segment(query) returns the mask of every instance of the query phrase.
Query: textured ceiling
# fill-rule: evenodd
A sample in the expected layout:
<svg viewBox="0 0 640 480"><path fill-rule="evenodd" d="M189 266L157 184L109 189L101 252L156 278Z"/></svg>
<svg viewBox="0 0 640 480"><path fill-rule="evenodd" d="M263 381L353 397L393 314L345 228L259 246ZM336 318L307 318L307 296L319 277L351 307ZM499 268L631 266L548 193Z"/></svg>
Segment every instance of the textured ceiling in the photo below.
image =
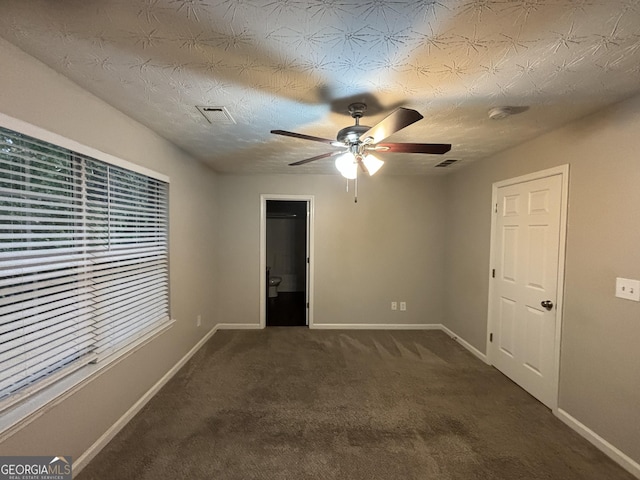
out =
<svg viewBox="0 0 640 480"><path fill-rule="evenodd" d="M351 100L363 100L370 106L362 124L373 125L399 105L418 110L426 118L389 137L389 141L452 143L452 150L447 155L387 154L383 174L435 174L459 168L635 93L640 87L640 0L306 0L1 0L0 5L0 34L7 40L222 172L269 173L336 173L331 158L294 168L286 164L333 150L327 145L269 134L270 129L281 129L334 139L337 130L353 123L346 110ZM196 105L226 106L237 124L211 124L196 110ZM487 118L491 106L529 106L523 113L498 121ZM433 167L445 158L461 160L447 169Z"/></svg>

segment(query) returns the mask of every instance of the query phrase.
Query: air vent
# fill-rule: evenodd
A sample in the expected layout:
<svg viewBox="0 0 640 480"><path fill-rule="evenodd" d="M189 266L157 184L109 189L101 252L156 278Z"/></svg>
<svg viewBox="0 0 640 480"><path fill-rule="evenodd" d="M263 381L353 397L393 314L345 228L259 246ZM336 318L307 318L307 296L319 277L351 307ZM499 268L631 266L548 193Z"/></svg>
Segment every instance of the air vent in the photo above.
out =
<svg viewBox="0 0 640 480"><path fill-rule="evenodd" d="M454 163L455 163L459 160L455 159L449 159L445 160L434 166L437 167L447 167Z"/></svg>
<svg viewBox="0 0 640 480"><path fill-rule="evenodd" d="M206 119L210 124L236 124L236 122L233 118L229 112L226 107L216 106L195 106L198 110Z"/></svg>

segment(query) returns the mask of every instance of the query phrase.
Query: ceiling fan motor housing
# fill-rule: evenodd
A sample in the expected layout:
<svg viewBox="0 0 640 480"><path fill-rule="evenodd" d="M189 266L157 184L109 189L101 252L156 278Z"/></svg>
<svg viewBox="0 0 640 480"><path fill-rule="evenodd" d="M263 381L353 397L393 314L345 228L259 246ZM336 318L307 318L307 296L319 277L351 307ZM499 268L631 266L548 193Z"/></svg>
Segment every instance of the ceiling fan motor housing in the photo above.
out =
<svg viewBox="0 0 640 480"><path fill-rule="evenodd" d="M368 107L363 103L353 103L348 106L349 113L355 121L355 125L346 127L340 130L337 135L337 140L347 145L351 145L358 144L360 136L371 128L371 127L358 124L360 119Z"/></svg>
<svg viewBox="0 0 640 480"><path fill-rule="evenodd" d="M368 131L371 127L363 125L354 125L343 128L339 131L337 135L337 141L347 144L357 143L360 136L364 133Z"/></svg>

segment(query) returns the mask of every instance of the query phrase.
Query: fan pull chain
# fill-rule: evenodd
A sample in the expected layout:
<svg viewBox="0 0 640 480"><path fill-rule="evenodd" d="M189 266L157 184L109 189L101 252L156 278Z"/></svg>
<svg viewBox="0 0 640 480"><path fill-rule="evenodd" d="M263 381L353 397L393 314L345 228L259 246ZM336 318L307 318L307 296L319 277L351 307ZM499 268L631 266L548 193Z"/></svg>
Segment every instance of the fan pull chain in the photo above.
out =
<svg viewBox="0 0 640 480"><path fill-rule="evenodd" d="M358 179L357 170L356 172L356 176L354 180L354 203L357 203L358 199Z"/></svg>

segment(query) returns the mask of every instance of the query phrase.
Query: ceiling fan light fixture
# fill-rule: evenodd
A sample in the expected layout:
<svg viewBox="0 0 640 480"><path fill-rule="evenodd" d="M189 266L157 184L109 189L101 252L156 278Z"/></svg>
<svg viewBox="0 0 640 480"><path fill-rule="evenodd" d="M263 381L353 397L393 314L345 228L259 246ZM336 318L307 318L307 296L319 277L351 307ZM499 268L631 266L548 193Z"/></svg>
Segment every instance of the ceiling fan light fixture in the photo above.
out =
<svg viewBox="0 0 640 480"><path fill-rule="evenodd" d="M344 177L348 179L355 179L357 175L357 170L358 166L355 161L355 157L352 152L347 152L337 157L335 161L335 165L338 170L342 175Z"/></svg>
<svg viewBox="0 0 640 480"><path fill-rule="evenodd" d="M364 156L363 160L362 160L370 176L372 176L384 165L384 161L381 160L371 154L367 154L369 155Z"/></svg>

